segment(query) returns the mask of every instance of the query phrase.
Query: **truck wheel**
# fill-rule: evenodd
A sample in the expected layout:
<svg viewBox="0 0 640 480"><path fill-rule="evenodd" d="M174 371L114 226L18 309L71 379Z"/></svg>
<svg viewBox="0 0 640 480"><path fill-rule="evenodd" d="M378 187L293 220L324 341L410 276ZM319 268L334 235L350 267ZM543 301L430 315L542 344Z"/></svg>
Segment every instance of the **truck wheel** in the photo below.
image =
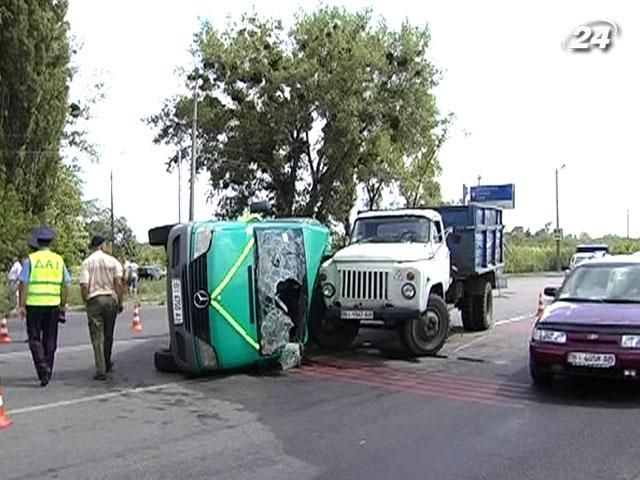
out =
<svg viewBox="0 0 640 480"><path fill-rule="evenodd" d="M492 286L490 282L486 281L484 284L483 293L473 297L474 325L476 331L481 331L490 329L493 324L493 299Z"/></svg>
<svg viewBox="0 0 640 480"><path fill-rule="evenodd" d="M461 300L460 309L463 328L468 331L472 331L474 324L474 318L473 297L466 295Z"/></svg>
<svg viewBox="0 0 640 480"><path fill-rule="evenodd" d="M159 371L165 373L180 373L180 371L174 360L172 353L169 349L164 349L154 352L154 367Z"/></svg>
<svg viewBox="0 0 640 480"><path fill-rule="evenodd" d="M400 339L407 351L412 355L435 355L441 350L448 336L450 323L450 316L445 302L443 298L434 294L430 294L427 307L427 311L418 318L407 321L401 324L399 333Z"/></svg>
<svg viewBox="0 0 640 480"><path fill-rule="evenodd" d="M491 328L493 321L493 302L492 287L490 281L485 281L482 290L483 293L479 295L467 295L462 299L461 310L462 321L464 329L468 331L482 331Z"/></svg>
<svg viewBox="0 0 640 480"><path fill-rule="evenodd" d="M324 301L320 295L314 295L309 324L308 328L310 338L321 349L333 351L345 349L354 341L358 334L360 325L358 321L348 321L332 318L326 315L326 309Z"/></svg>

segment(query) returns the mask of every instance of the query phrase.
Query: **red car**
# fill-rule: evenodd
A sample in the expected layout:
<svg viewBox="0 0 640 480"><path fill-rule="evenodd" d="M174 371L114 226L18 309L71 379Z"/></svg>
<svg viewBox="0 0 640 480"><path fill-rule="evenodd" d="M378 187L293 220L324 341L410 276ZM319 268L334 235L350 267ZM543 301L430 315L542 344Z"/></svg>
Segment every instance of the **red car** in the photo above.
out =
<svg viewBox="0 0 640 480"><path fill-rule="evenodd" d="M632 378L640 377L640 256L609 256L581 262L565 279L560 288L546 287L543 294L554 298L553 303L546 308L541 318L535 323L529 347L529 370L534 383L538 385L548 385L555 374L597 375Z"/></svg>

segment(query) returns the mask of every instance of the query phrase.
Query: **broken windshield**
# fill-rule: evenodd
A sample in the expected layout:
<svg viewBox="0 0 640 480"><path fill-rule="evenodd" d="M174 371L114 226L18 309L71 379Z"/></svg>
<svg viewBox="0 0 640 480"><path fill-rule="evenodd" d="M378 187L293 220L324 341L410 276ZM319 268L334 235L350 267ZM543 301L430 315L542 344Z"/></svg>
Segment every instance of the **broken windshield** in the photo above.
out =
<svg viewBox="0 0 640 480"><path fill-rule="evenodd" d="M284 350L287 364L292 363L289 357L299 355L299 347L295 345L301 341L306 320L306 258L303 233L301 228L256 228L258 260L256 272L258 299L258 315L260 319L260 347L262 355L271 355Z"/></svg>

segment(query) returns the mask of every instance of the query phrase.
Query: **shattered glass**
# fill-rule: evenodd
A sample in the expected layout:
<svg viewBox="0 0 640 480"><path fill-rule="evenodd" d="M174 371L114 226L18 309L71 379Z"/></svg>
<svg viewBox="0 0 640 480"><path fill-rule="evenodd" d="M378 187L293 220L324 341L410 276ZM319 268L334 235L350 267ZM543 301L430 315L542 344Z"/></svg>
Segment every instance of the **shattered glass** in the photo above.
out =
<svg viewBox="0 0 640 480"><path fill-rule="evenodd" d="M257 292L260 323L260 346L262 355L270 355L280 352L282 368L291 368L299 363L301 355L300 344L295 343L299 338L291 339L292 332L298 332L304 322L306 309L300 308L306 288L306 265L303 233L301 229L256 229L258 258L256 271L257 277Z"/></svg>

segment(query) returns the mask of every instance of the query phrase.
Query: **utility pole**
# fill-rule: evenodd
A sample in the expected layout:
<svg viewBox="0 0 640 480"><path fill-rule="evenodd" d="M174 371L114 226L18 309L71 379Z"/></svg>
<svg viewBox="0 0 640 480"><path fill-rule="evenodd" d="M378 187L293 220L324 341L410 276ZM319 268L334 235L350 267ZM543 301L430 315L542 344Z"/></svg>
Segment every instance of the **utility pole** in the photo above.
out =
<svg viewBox="0 0 640 480"><path fill-rule="evenodd" d="M630 237L629 220L629 209L627 209L626 214L626 225L627 239L631 238Z"/></svg>
<svg viewBox="0 0 640 480"><path fill-rule="evenodd" d="M111 243L112 253L115 257L115 241L114 218L114 211L113 188L113 170L110 173L110 211L111 233Z"/></svg>
<svg viewBox="0 0 640 480"><path fill-rule="evenodd" d="M197 80L195 80L194 85L193 97L194 107L193 112L192 135L191 169L190 180L190 198L189 221L193 221L194 217L194 189L195 183L196 163L197 117Z"/></svg>
<svg viewBox="0 0 640 480"><path fill-rule="evenodd" d="M181 178L181 169L182 153L181 146L178 151L178 223L181 223L181 200L182 196L181 191L181 187L182 183Z"/></svg>

